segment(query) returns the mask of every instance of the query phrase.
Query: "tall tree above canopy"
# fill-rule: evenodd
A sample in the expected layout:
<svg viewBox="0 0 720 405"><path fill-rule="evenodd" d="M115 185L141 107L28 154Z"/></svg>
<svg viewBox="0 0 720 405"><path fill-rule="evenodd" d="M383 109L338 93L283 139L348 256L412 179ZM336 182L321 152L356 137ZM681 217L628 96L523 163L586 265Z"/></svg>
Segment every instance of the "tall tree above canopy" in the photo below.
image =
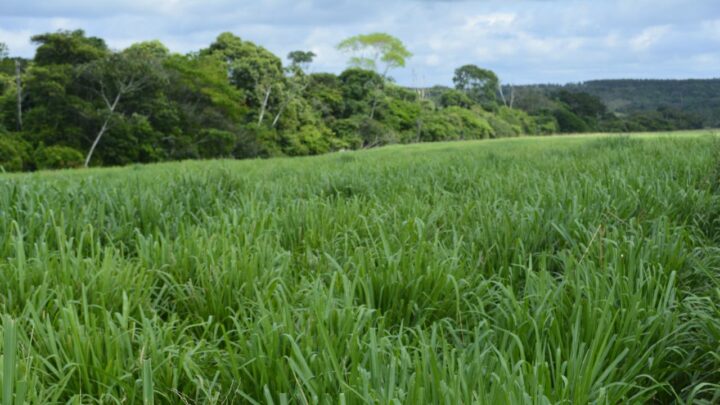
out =
<svg viewBox="0 0 720 405"><path fill-rule="evenodd" d="M291 67L294 70L300 69L301 72L306 72L313 61L316 55L313 51L307 51L297 50L289 53L287 57L291 63Z"/></svg>
<svg viewBox="0 0 720 405"><path fill-rule="evenodd" d="M345 39L337 45L337 49L344 52L352 54L349 62L352 67L368 70L379 74L381 78L381 82L379 86L374 86L372 82L365 83L367 88L371 89L372 95L370 106L369 118L373 120L377 106L378 101L382 96L382 91L385 81L390 70L395 68L404 67L408 58L412 57L412 54L400 40L386 33L373 33L369 34L359 35ZM381 71L379 66L380 62L383 66Z"/></svg>
<svg viewBox="0 0 720 405"><path fill-rule="evenodd" d="M104 40L94 37L86 37L83 30L77 30L73 31L61 31L33 36L31 39L33 43L38 44L34 61L38 66L64 64L77 65L94 61L102 58L108 56L110 52Z"/></svg>
<svg viewBox="0 0 720 405"><path fill-rule="evenodd" d="M456 69L453 79L456 89L463 91L474 101L480 104L487 109L493 109L497 104L497 92L499 84L499 80L496 74L490 70L484 69L472 64L467 64Z"/></svg>
<svg viewBox="0 0 720 405"><path fill-rule="evenodd" d="M337 49L343 52L352 54L349 62L351 66L375 71L385 77L391 69L404 67L407 60L413 55L400 40L386 33L372 33L370 34L358 35L345 39L337 45ZM379 64L383 65L381 70Z"/></svg>
<svg viewBox="0 0 720 405"><path fill-rule="evenodd" d="M8 55L8 48L6 44L2 42L0 42L0 60L5 59Z"/></svg>

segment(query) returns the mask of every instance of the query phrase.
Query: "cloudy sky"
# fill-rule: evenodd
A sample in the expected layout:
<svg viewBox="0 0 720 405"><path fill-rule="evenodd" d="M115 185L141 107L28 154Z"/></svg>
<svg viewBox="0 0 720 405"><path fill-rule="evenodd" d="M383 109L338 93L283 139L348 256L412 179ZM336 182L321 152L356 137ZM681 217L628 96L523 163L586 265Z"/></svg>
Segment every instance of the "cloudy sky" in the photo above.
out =
<svg viewBox="0 0 720 405"><path fill-rule="evenodd" d="M720 0L317 0L0 0L0 41L9 45L12 55L31 56L35 49L28 39L33 34L64 29L83 28L88 34L105 38L111 47L119 49L139 40L160 39L173 51L186 52L207 46L220 32L229 31L260 44L281 56L294 49L310 49L318 55L313 70L339 72L345 67L346 56L335 51L334 45L347 36L378 31L387 32L400 38L414 54L406 69L392 72L397 81L406 85L450 84L454 68L470 62L494 70L504 82L521 84L543 82L562 83L604 78L697 78L720 77Z"/></svg>

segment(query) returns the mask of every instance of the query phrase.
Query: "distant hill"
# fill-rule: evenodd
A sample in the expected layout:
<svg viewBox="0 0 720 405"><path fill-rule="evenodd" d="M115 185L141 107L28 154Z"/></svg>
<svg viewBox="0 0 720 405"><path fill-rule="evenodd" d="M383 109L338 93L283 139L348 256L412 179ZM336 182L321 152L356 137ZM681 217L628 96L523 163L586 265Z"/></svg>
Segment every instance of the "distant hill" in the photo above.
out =
<svg viewBox="0 0 720 405"><path fill-rule="evenodd" d="M523 93L537 92L539 90L543 93L548 94L561 90L577 92L585 92L600 98L607 106L610 111L621 115L631 113L656 110L663 107L668 107L695 115L701 119L705 127L720 127L720 79L662 80L648 80L624 79L622 80L598 80L562 85L554 85L550 84L514 86L515 95L522 97Z"/></svg>

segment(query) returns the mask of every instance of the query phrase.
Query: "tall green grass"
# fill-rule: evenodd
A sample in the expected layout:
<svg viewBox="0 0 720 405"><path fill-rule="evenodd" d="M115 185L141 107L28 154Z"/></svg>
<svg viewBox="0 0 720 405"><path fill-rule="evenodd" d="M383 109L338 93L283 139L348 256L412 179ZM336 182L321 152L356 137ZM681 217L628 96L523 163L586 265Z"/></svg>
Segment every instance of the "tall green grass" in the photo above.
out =
<svg viewBox="0 0 720 405"><path fill-rule="evenodd" d="M533 403L718 403L720 397L720 146L713 135L526 139L394 147L309 158L244 161L189 162L110 169L0 176L0 311L2 315L2 403L188 403L358 404L363 403Z"/></svg>

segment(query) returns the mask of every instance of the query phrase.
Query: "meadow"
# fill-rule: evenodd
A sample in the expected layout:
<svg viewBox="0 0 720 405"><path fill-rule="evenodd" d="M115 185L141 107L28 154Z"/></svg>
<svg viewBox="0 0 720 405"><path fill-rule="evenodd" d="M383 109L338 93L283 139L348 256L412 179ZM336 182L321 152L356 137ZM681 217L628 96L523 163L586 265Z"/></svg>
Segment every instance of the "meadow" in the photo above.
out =
<svg viewBox="0 0 720 405"><path fill-rule="evenodd" d="M113 168L0 175L0 282L2 403L291 404L452 404L719 403L720 391L720 139L707 131L689 133L528 138L410 145L289 159L192 161Z"/></svg>

